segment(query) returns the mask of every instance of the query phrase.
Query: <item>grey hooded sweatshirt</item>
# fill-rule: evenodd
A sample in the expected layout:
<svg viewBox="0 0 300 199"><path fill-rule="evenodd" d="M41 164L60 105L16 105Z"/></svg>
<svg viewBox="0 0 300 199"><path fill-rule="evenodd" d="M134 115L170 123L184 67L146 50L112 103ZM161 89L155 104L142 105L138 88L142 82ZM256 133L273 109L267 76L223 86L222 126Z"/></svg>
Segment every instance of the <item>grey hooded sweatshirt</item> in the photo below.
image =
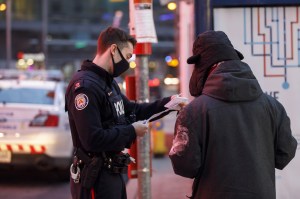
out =
<svg viewBox="0 0 300 199"><path fill-rule="evenodd" d="M247 64L238 60L231 60L222 63L208 76L201 95L197 97L186 106L178 115L175 126L175 134L172 148L169 154L175 174L194 179L194 198L201 199L275 199L275 168L282 169L290 162L295 155L297 142L291 133L290 120L283 106L275 99L263 93L257 80Z"/></svg>

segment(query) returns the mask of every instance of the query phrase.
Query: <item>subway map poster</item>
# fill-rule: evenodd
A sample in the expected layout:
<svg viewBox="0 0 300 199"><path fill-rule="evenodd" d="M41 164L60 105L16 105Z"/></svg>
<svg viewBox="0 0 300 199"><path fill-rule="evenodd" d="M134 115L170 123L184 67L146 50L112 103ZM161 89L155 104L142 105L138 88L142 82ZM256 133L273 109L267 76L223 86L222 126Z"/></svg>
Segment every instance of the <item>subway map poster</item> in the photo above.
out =
<svg viewBox="0 0 300 199"><path fill-rule="evenodd" d="M298 140L298 146L296 156L284 170L276 170L276 193L278 199L293 199L300 198L300 148L299 144L300 140L300 7L257 7L235 8L218 8L213 10L213 14L214 30L222 30L227 34L233 45L236 49L243 53L244 57L244 62L248 63L259 82L264 92L272 96L282 103L286 109L287 113L291 120L291 125L293 136Z"/></svg>

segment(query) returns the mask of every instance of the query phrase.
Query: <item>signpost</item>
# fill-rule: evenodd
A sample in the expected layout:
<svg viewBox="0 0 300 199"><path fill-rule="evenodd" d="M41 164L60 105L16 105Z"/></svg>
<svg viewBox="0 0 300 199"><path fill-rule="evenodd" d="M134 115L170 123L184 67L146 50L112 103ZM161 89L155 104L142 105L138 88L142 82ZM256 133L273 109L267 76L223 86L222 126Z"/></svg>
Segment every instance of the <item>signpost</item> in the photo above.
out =
<svg viewBox="0 0 300 199"><path fill-rule="evenodd" d="M137 40L137 45L135 49L136 58L136 62L137 66L135 70L136 82L136 95L138 102L149 102L149 89L148 84L149 78L148 59L152 52L151 43L157 42L157 38L153 20L152 0L130 0L130 34L134 36ZM151 199L151 183L150 176L151 168L150 145L150 133L147 133L143 138L137 138L137 165L138 187L138 199Z"/></svg>

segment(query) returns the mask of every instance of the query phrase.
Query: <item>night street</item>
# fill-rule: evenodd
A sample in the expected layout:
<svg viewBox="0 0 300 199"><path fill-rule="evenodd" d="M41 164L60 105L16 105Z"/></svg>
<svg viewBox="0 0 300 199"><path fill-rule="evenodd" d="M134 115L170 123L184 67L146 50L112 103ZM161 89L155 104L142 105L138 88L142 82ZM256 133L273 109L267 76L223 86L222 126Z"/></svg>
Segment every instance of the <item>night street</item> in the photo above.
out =
<svg viewBox="0 0 300 199"><path fill-rule="evenodd" d="M128 0L0 0L0 199L70 199L74 198L107 199L120 199L127 195L127 199L183 199L187 198L202 199L246 198L263 199L300 199L300 47L300 0ZM72 193L70 189L70 176L72 185Z"/></svg>
<svg viewBox="0 0 300 199"><path fill-rule="evenodd" d="M0 174L0 199L41 199L39 198L47 199L71 199L68 182L59 182L59 179L54 175L49 176L45 173L31 172L2 172ZM177 199L184 198L185 196L190 194L192 184L192 180L175 175L173 172L169 158L166 156L162 158L152 158L153 168L153 174L151 180L152 185L151 190L153 199L170 199L168 198ZM128 199L137 199L137 179L132 179L127 186L127 191Z"/></svg>
<svg viewBox="0 0 300 199"><path fill-rule="evenodd" d="M69 182L60 182L56 175L51 174L49 177L46 173L27 171L11 171L7 172L1 171L0 174L0 199L41 199L39 198L47 199L70 199L71 197L69 193Z"/></svg>

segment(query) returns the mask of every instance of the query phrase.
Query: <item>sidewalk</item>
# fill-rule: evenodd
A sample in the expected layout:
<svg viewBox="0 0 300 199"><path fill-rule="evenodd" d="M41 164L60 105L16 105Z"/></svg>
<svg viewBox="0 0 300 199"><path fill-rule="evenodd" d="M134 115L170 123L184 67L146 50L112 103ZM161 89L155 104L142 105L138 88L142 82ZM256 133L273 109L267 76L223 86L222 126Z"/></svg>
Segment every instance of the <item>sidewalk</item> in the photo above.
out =
<svg viewBox="0 0 300 199"><path fill-rule="evenodd" d="M152 168L153 170L151 180L151 199L185 199L185 196L191 194L192 183L192 179L184 178L175 174L174 173L172 167L171 162L167 155L162 158L152 158ZM130 179L127 185L127 199L137 199L137 179Z"/></svg>

